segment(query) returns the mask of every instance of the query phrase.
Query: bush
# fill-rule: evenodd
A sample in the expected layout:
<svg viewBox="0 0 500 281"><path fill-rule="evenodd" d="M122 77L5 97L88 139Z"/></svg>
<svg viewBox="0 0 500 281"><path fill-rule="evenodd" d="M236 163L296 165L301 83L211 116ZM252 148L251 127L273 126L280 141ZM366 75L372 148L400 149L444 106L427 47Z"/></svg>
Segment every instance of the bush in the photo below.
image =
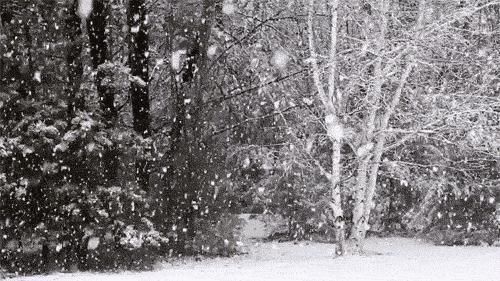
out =
<svg viewBox="0 0 500 281"><path fill-rule="evenodd" d="M451 229L443 229L438 227L432 229L424 234L422 237L432 242L437 245L456 246L456 245L473 246L481 246L486 245L493 246L498 239L498 235L495 231L485 230L479 230L471 231Z"/></svg>
<svg viewBox="0 0 500 281"><path fill-rule="evenodd" d="M197 230L191 246L194 253L203 255L214 256L229 256L238 253L238 243L240 234L238 230L239 226L242 222L237 216L229 214L225 214L216 222L210 222L202 219L196 220L196 228Z"/></svg>
<svg viewBox="0 0 500 281"><path fill-rule="evenodd" d="M70 120L66 119L66 107L54 100L35 102L21 100L24 112L15 119L7 119L4 111L0 113L6 126L0 126L0 216L0 265L10 272L29 273L65 270L133 269L148 268L158 259L167 254L187 254L230 255L236 252L236 235L229 230L238 223L225 213L232 205L230 187L214 162L214 153L191 159L180 159L173 164L182 174L175 176L175 184L166 181L154 183L165 196L145 192L135 185L134 169L121 164L118 172L132 179L109 178L105 169L107 156L111 150L118 159L134 162L136 158L146 158L152 161L151 151L144 148L151 146L152 138L144 139L125 128L109 129L98 114L79 112ZM175 193L170 187L175 185Z"/></svg>
<svg viewBox="0 0 500 281"><path fill-rule="evenodd" d="M57 189L51 194L49 206L55 206L37 226L33 232L28 229L14 229L11 225L3 224L3 230L7 233L4 240L8 243L15 237L21 242L17 245L3 251L0 262L11 271L34 272L50 270L97 269L135 268L150 266L164 244L168 243L168 239L156 230L151 220L152 212L148 199L139 190L114 187L108 188L100 187L96 190L90 191L79 186L67 185ZM38 242L28 252L26 247L19 247L30 240ZM24 219L24 214L20 213L20 217L12 218L18 221ZM27 200L20 197L20 201ZM16 237L28 237L20 239Z"/></svg>
<svg viewBox="0 0 500 281"><path fill-rule="evenodd" d="M495 217L496 210L495 205L495 197L494 192L486 188L479 188L468 193L460 192L450 188L440 197L439 203L434 213L434 218L430 226L424 232L429 239L437 244L448 245L481 245L485 244L492 245L499 236L499 232L498 223Z"/></svg>

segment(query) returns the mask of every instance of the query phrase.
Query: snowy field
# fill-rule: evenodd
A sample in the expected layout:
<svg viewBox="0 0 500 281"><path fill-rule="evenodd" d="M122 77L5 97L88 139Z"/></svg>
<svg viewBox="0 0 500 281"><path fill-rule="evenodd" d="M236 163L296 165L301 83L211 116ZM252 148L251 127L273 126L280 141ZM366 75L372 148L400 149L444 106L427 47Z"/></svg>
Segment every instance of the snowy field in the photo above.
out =
<svg viewBox="0 0 500 281"><path fill-rule="evenodd" d="M436 246L410 239L396 238L380 239L368 239L367 248L376 254L365 256L352 256L333 259L331 245L315 243L261 243L253 242L248 244L249 254L230 258L221 258L206 260L199 262L192 260L160 265L156 271L148 272L98 273L76 273L16 278L12 281L47 281L51 280L64 281L102 280L109 281L162 281L166 280L181 281L186 280L229 281L246 280L250 281L275 280L301 281L306 280L314 281L329 280L388 280L401 281L410 280L429 281L433 280L496 281L500 280L500 247L452 247Z"/></svg>

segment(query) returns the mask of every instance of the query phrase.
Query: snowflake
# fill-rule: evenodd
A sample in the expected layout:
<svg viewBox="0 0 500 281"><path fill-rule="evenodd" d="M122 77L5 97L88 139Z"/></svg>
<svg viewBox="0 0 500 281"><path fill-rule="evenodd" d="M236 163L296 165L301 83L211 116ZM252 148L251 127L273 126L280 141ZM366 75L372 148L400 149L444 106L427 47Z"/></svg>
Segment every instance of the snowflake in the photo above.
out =
<svg viewBox="0 0 500 281"><path fill-rule="evenodd" d="M225 0L223 5L222 12L227 15L231 15L235 13L236 8L232 0Z"/></svg>
<svg viewBox="0 0 500 281"><path fill-rule="evenodd" d="M91 0L79 0L78 11L78 15L83 19L87 19L92 11L93 7L93 1Z"/></svg>

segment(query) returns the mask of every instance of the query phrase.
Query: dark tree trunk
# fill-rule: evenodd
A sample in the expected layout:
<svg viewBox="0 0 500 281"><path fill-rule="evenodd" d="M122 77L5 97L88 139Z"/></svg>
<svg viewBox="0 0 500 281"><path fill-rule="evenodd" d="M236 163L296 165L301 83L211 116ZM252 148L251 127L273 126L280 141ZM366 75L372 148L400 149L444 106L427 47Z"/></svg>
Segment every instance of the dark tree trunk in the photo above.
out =
<svg viewBox="0 0 500 281"><path fill-rule="evenodd" d="M204 119L203 114L203 94L206 89L208 57L207 52L210 36L210 31L217 15L221 11L220 0L203 0L203 4L199 23L194 31L185 34L187 38L191 38L182 70L179 83L176 78L178 74L176 70L171 69L171 90L175 100L173 124L170 133L170 143L168 167L165 177L166 188L163 199L167 213L172 214L181 219L173 223L184 226L188 231L179 236L178 251L184 252L183 245L188 241L193 239L195 235L193 223L195 222L196 211L192 208L192 202L196 200L199 189L204 184L195 175L202 173L206 168L203 163L209 163L201 157L206 157L206 153L202 147ZM169 206L176 206L176 209L170 209ZM192 101L186 104L186 100ZM176 202L170 205L169 202Z"/></svg>
<svg viewBox="0 0 500 281"><path fill-rule="evenodd" d="M42 245L41 258L42 256L42 269L45 273L46 272L49 270L50 249L48 244L45 240Z"/></svg>
<svg viewBox="0 0 500 281"><path fill-rule="evenodd" d="M93 68L97 71L96 80L96 85L100 100L100 106L103 113L104 121L109 129L112 127L117 117L117 113L115 105L114 94L113 88L103 83L106 73L100 66L109 61L108 54L108 45L106 27L107 11L108 7L105 0L95 0L93 3L93 9L87 22L90 45L90 52L92 59ZM109 184L115 180L117 176L118 165L117 152L115 148L109 148L103 153L102 163L104 180L105 184Z"/></svg>
<svg viewBox="0 0 500 281"><path fill-rule="evenodd" d="M132 103L133 119L133 126L135 131L143 137L146 138L150 136L150 107L148 81L149 83L148 65L149 61L148 56L149 49L148 34L146 19L147 14L145 0L131 0L129 3L128 18L128 23L130 31L129 58L129 62L132 78L133 78L130 87L130 94ZM147 191L149 188L149 179L148 162L144 158L136 160L136 179L139 185L142 189Z"/></svg>
<svg viewBox="0 0 500 281"><path fill-rule="evenodd" d="M84 106L84 100L82 96L78 95L81 82L81 78L83 74L83 67L81 58L82 46L82 38L81 20L77 13L77 8L78 2L74 1L68 9L67 17L65 22L66 34L68 42L68 47L66 59L68 70L67 100L68 102L68 118L71 119L74 117L77 110L83 110Z"/></svg>
<svg viewBox="0 0 500 281"><path fill-rule="evenodd" d="M32 19L24 17L22 12L27 9L25 2L17 1L8 1L4 3L0 3L0 15L1 23L7 37L4 46L6 53L12 52L12 59L7 63L7 67L0 77L0 87L3 87L3 84L12 85L17 84L16 90L20 97L11 99L9 109L2 112L2 117L6 120L14 119L19 120L23 117L23 113L12 109L19 106L19 98L24 99L33 99L35 95L36 86L33 79L34 72L33 45L33 40L31 33L30 26L33 25ZM20 61L25 61L28 63L26 67Z"/></svg>
<svg viewBox="0 0 500 281"><path fill-rule="evenodd" d="M197 128L197 122L204 122L200 120L199 115L203 109L202 106L203 89L204 85L207 80L206 74L207 70L207 52L210 35L210 30L214 20L221 11L221 0L203 0L202 20L193 40L183 67L182 76L182 82L179 86L175 81L176 71L172 70L171 75L172 86L171 89L175 97L175 115L171 132L170 133L171 144L170 149L170 156L174 159L176 154L180 153L180 146L181 142L188 143L200 141L199 134L202 131ZM191 128L188 128L186 117L187 113L192 116ZM185 99L193 97L194 104L189 105L185 103ZM188 130L189 129L194 133L191 137L183 135L183 132ZM169 169L173 174L173 169ZM166 180L171 180L168 176Z"/></svg>
<svg viewBox="0 0 500 281"><path fill-rule="evenodd" d="M20 82L22 83L27 90L27 93L22 95L25 98L33 99L36 95L36 87L34 81L34 76L35 72L34 69L33 46L33 39L31 35L30 22L28 21L24 26L24 33L26 42L28 61L28 76L24 76L25 79Z"/></svg>
<svg viewBox="0 0 500 281"><path fill-rule="evenodd" d="M105 71L104 71L98 67L108 61L108 44L106 31L107 5L104 0L95 0L93 3L93 9L87 22L90 45L90 52L92 59L93 68L97 71L96 84L100 99L101 108L104 113L105 120L110 123L113 121L117 114L114 102L114 92L112 88L104 84L103 81L106 75Z"/></svg>

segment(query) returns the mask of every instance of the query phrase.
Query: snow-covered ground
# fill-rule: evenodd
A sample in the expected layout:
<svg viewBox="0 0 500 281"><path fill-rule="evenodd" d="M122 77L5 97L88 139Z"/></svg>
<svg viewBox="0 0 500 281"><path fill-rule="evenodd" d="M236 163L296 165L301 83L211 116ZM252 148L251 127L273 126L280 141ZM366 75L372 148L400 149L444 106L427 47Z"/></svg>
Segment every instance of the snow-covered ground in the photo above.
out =
<svg viewBox="0 0 500 281"><path fill-rule="evenodd" d="M332 245L315 243L249 243L247 246L250 253L236 257L211 259L198 262L191 260L162 265L154 272L92 273L57 274L45 276L37 276L12 279L16 281L43 281L56 280L81 281L85 280L98 281L156 281L173 280L177 281L190 280L231 281L246 280L250 281L279 280L295 281L302 280L320 281L333 280L390 280L405 281L410 280L429 281L433 280L500 281L500 247L455 247L435 246L412 239L395 238L381 239L377 238L367 240L367 249L380 254L365 256L351 256L339 258L332 258Z"/></svg>

